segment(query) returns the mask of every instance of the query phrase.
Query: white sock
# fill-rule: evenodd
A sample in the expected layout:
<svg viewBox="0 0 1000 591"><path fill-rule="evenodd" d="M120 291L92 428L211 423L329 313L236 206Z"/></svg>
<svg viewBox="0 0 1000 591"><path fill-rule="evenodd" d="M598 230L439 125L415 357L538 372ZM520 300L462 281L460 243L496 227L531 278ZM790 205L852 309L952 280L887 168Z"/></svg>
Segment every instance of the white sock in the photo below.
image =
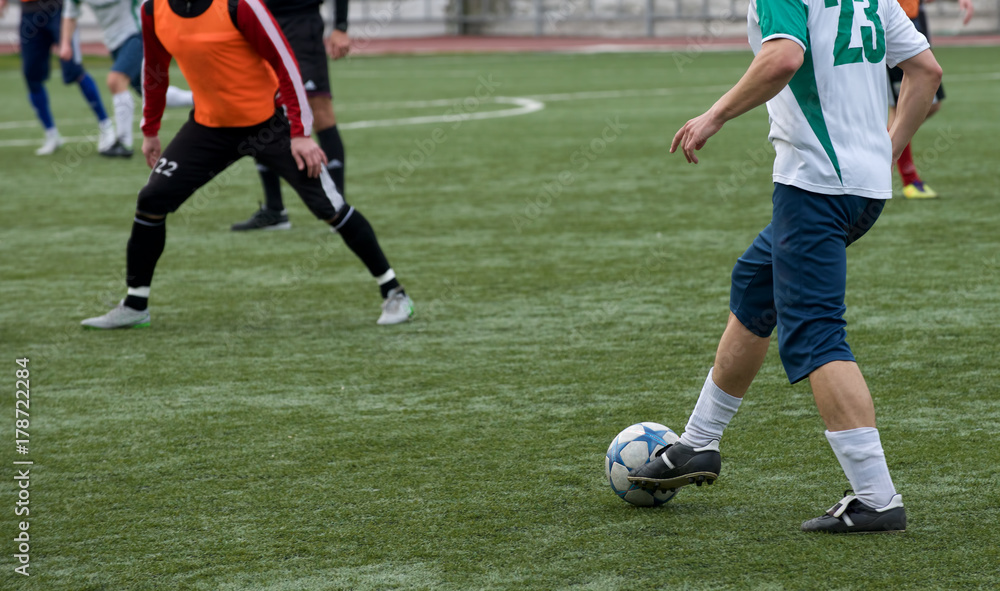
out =
<svg viewBox="0 0 1000 591"><path fill-rule="evenodd" d="M853 489L854 495L866 505L876 509L885 507L896 493L887 465L877 428L857 428L837 432L826 431L825 434Z"/></svg>
<svg viewBox="0 0 1000 591"><path fill-rule="evenodd" d="M742 400L728 394L719 388L712 379L713 372L711 368L701 392L699 398L682 435L678 442L696 448L704 447L715 440L719 440L730 421L737 411Z"/></svg>
<svg viewBox="0 0 1000 591"><path fill-rule="evenodd" d="M135 106L134 100L130 89L113 95L112 100L118 140L126 147L131 147L133 142L133 121Z"/></svg>
<svg viewBox="0 0 1000 591"><path fill-rule="evenodd" d="M188 107L193 106L193 94L191 91L183 90L174 86L168 86L166 94L166 107Z"/></svg>

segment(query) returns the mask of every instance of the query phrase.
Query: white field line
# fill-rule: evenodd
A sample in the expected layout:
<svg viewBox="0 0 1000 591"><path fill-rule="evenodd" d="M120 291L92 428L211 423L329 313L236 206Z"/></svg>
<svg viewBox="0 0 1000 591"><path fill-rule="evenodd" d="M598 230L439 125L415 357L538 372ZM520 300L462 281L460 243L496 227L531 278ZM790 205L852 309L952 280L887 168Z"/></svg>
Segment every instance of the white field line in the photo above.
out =
<svg viewBox="0 0 1000 591"><path fill-rule="evenodd" d="M397 108L454 107L453 111L442 115L421 116L387 119L359 121L340 124L339 129L356 129L399 126L441 122L450 123L461 121L490 119L525 115L545 109L545 104L537 100L521 97L487 97L483 99L476 99L476 107L481 103L494 103L514 106L513 108L471 113L462 111L464 98L423 101L405 101L394 103L380 103L378 108L387 108L390 104ZM12 140L0 140L0 148L32 146L39 144L40 139L16 139ZM38 121L16 121L14 122L0 122L0 129L18 129L38 126ZM64 143L72 143L94 141L94 137L82 136L62 137ZM62 120L66 123L92 123L93 119Z"/></svg>
<svg viewBox="0 0 1000 591"><path fill-rule="evenodd" d="M541 95L530 95L523 97L496 97L491 100L497 103L518 105L518 109L491 112L487 117L485 113L469 119L493 118L503 116L513 116L523 114L520 109L528 109L528 103L516 103L515 100L552 101L588 100L607 98L625 98L647 96L666 96L686 92L728 91L729 86L712 86L706 87L670 88L597 91ZM406 101L375 102L353 105L349 104L338 106L342 109L385 110L403 108L428 108L432 107L460 105L464 98ZM411 124L439 121L409 121L416 118L386 119L387 123L374 123L370 121L363 121L340 124L341 128L360 128ZM0 130L15 129L36 128L40 125L35 119L25 121L0 121ZM59 123L78 125L94 124L94 118L84 119L60 119ZM185 109L183 113L164 112L163 120L187 119L188 113ZM29 145L37 140L33 140L28 144L11 144L22 140L11 140L4 142L0 142L0 146L11 145ZM514 110L514 114L502 115L493 113L507 113ZM541 109L536 108L527 112L533 112ZM480 102L486 102L491 99L486 98Z"/></svg>
<svg viewBox="0 0 1000 591"><path fill-rule="evenodd" d="M539 101L520 97L494 97L490 99L483 99L481 102L515 105L515 108L500 110L470 113L466 113L459 111L442 115L420 116L392 119L351 122L337 126L342 129L354 129L378 127L385 127L443 122L453 123L459 121L488 119L523 115L539 111L545 108L545 104ZM461 109L462 99L457 100L451 99L438 101L426 101L427 105L416 105L412 103L408 106L455 106Z"/></svg>
<svg viewBox="0 0 1000 591"><path fill-rule="evenodd" d="M523 115L544 109L546 102L611 99L651 96L666 96L696 92L720 92L729 90L730 86L704 86L694 87L595 91L533 95L518 97L497 97L483 99L479 101L515 105L515 108L495 111L361 121L339 124L340 129L356 129L495 118ZM376 102L353 106L363 109L377 110L401 108L422 108L460 106L464 98L431 100ZM1000 80L1000 72L983 73L946 76L944 82L979 82ZM40 125L36 120L0 122L0 130L25 129L36 128ZM0 147L20 147L37 145L41 139L18 139L14 140L0 140ZM94 119L62 119L61 123L73 125L94 124ZM163 120L185 119L189 116L186 111L182 114L165 113ZM67 143L93 140L85 136L72 136L62 138ZM349 104L341 108L352 108Z"/></svg>

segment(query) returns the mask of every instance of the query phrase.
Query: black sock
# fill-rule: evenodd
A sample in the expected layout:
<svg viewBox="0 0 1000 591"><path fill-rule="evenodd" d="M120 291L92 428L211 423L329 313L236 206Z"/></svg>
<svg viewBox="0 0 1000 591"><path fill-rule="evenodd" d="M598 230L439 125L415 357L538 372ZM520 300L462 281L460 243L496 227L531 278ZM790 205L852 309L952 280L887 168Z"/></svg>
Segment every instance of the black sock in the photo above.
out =
<svg viewBox="0 0 1000 591"><path fill-rule="evenodd" d="M384 299L388 297L389 293L392 289L399 288L400 284L396 278L393 278L387 282L382 284L379 286L382 297ZM400 289L400 292L405 294L405 290Z"/></svg>
<svg viewBox="0 0 1000 591"><path fill-rule="evenodd" d="M266 167L258 164L258 170L263 186L265 202L265 206L268 210L280 212L284 209L283 201L281 193L281 180L278 174Z"/></svg>
<svg viewBox="0 0 1000 591"><path fill-rule="evenodd" d="M345 151L342 140L336 125L332 127L316 132L317 139L321 147L325 152L328 162L327 167L338 191L341 195L346 197L345 188Z"/></svg>
<svg viewBox="0 0 1000 591"><path fill-rule="evenodd" d="M165 223L165 218L155 219L136 213L131 234L127 244L127 286L131 288L150 287L152 278L157 262L164 249L166 236ZM148 298L132 295L128 295L125 299L125 305L136 310L145 310L148 305Z"/></svg>
<svg viewBox="0 0 1000 591"><path fill-rule="evenodd" d="M388 272L391 268L378 242L373 229L365 217L358 211L352 207L348 207L345 213L346 221L337 220L331 224L341 236L346 244L362 261L373 277L379 277ZM398 281L394 278L380 285L380 290L384 299L387 295L389 290L399 286Z"/></svg>

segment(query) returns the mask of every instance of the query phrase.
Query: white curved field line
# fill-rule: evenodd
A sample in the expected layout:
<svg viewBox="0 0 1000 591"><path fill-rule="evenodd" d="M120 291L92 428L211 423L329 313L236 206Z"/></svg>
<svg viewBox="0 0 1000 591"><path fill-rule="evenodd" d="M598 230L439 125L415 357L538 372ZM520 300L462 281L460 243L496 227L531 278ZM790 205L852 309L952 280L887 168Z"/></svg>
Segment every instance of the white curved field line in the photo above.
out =
<svg viewBox="0 0 1000 591"><path fill-rule="evenodd" d="M521 97L493 97L480 100L476 99L477 103L482 102L491 102L501 104L515 105L515 108L480 112L467 113L459 111L442 115L421 116L391 119L352 122L338 125L340 129L354 129L380 127L386 127L444 122L450 123L469 120L480 120L523 115L539 111L545 108L545 104L537 100ZM464 99L443 99L428 101L411 101L399 104L403 107L420 108L439 106L452 106L462 108Z"/></svg>
<svg viewBox="0 0 1000 591"><path fill-rule="evenodd" d="M476 109L482 103L494 103L514 106L512 108L478 112L464 112L464 103L469 97L464 98L417 101L401 101L393 103L372 103L364 106L380 109L404 108L454 107L454 111L443 115L435 115L360 121L339 124L339 129L358 129L380 127L388 127L434 123L451 123L470 120L481 120L525 115L545 109L545 102L523 97L486 97L482 99L476 99ZM41 139L0 140L0 147L19 147L40 145ZM16 129L38 127L38 121L16 121L12 122L0 122L0 129ZM80 136L62 137L63 143L72 143L96 141L96 137ZM73 124L82 124L93 123L93 119L69 119L62 122ZM163 119L181 118L170 116L168 112Z"/></svg>

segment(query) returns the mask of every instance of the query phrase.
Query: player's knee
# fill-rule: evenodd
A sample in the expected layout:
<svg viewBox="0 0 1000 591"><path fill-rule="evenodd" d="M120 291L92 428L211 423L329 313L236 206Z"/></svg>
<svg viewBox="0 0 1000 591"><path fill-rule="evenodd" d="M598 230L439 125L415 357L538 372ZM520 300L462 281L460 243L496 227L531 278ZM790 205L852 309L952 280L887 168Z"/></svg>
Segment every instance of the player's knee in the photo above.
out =
<svg viewBox="0 0 1000 591"><path fill-rule="evenodd" d="M42 81L38 80L28 80L27 84L29 91L29 93L34 94L40 93L44 91L44 86Z"/></svg>
<svg viewBox="0 0 1000 591"><path fill-rule="evenodd" d="M318 132L336 125L336 121L332 105L332 100L328 97L310 97L308 102L313 113L313 128Z"/></svg>
<svg viewBox="0 0 1000 591"><path fill-rule="evenodd" d="M62 80L65 85L70 85L82 81L84 74L83 70L73 69L64 69L62 73Z"/></svg>
<svg viewBox="0 0 1000 591"><path fill-rule="evenodd" d="M22 68L22 73L30 89L34 85L40 86L48 79L49 73L47 67L25 61Z"/></svg>
<svg viewBox="0 0 1000 591"><path fill-rule="evenodd" d="M329 219L324 219L325 222L332 226L335 230L339 230L348 220L354 214L354 208L348 204L344 203L342 207Z"/></svg>
<svg viewBox="0 0 1000 591"><path fill-rule="evenodd" d="M149 223L153 224L157 224L161 221L165 219L166 215L164 214L151 214L137 209L135 213L135 218L140 221Z"/></svg>
<svg viewBox="0 0 1000 591"><path fill-rule="evenodd" d="M138 213L148 216L157 216L161 219L172 210L166 205L169 201L169 195L167 190L158 183L153 182L149 182L139 191L136 208Z"/></svg>
<svg viewBox="0 0 1000 591"><path fill-rule="evenodd" d="M130 78L121 72L114 71L110 71L106 80L109 91L114 94L118 94L127 91L131 82Z"/></svg>

